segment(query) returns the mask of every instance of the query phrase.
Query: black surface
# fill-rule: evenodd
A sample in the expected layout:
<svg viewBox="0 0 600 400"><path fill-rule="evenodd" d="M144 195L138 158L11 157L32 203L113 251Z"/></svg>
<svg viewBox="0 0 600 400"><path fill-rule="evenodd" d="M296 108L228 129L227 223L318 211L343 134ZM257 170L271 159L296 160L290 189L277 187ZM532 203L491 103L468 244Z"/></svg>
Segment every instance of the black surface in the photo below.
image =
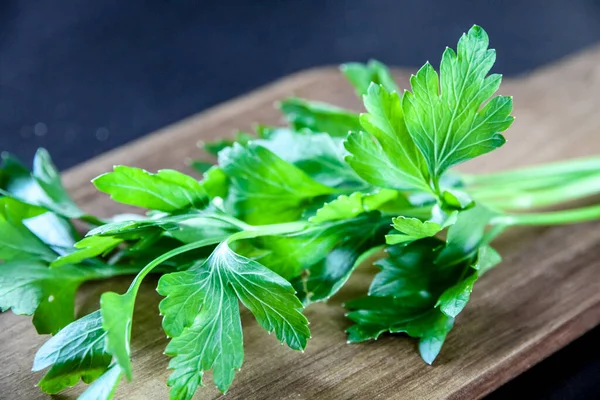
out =
<svg viewBox="0 0 600 400"><path fill-rule="evenodd" d="M182 0L160 1L19 1L3 0L0 4L0 150L9 150L29 162L36 148L42 145L50 150L60 168L66 168L201 110L293 72L312 66L376 58L392 65L417 67L429 58L435 65L446 45L454 45L460 34L476 22L487 30L498 53L497 71L509 75L520 74L574 52L600 40L600 0L551 1L331 1L315 0L293 1L202 1ZM523 394L524 389L533 390L541 398L564 399L600 398L599 329L565 349L490 396L498 399Z"/></svg>

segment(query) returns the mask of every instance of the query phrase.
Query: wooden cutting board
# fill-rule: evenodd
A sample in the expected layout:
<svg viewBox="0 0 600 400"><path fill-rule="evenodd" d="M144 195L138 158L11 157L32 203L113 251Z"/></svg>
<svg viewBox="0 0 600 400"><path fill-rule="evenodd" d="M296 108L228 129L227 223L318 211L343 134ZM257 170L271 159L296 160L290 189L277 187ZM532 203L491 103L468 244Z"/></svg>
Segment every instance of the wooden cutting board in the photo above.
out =
<svg viewBox="0 0 600 400"><path fill-rule="evenodd" d="M415 341L402 336L388 336L371 343L347 345L344 329L349 325L340 302L364 291L369 283L369 269L359 270L344 290L329 303L313 305L306 310L313 336L305 353L294 352L278 344L259 327L248 312L242 312L246 361L226 398L233 399L401 399L477 398L483 396L600 323L600 222L572 226L510 230L495 243L505 260L477 284L470 303L458 320L434 366L428 366L419 359ZM301 72L211 109L89 161L66 172L63 181L78 203L89 212L105 216L127 210L93 188L90 179L122 163L148 169L171 168L186 170L185 158L202 156L195 143L199 140L230 136L235 129L249 129L255 122L274 124L281 122L279 114L273 107L274 102L290 95L325 101L359 110L360 105L351 89L333 66ZM505 81L502 93L514 95L516 122L507 133L508 143L501 149L468 164L465 170L480 172L578 156L600 154L600 46L525 76ZM138 298L133 331L134 383L121 383L117 399L167 399L168 358L162 354L167 342L161 328L157 309L156 278L148 278ZM37 336L28 318L6 313L0 315L0 399L48 399L34 386L43 374L29 372L36 349L48 338ZM124 291L131 279L125 278L85 286L79 297L79 312L88 312L98 308L98 295L105 290ZM197 398L219 398L219 394L212 385L198 391ZM396 71L401 87L407 87L409 72ZM69 389L62 398L73 398L82 389Z"/></svg>

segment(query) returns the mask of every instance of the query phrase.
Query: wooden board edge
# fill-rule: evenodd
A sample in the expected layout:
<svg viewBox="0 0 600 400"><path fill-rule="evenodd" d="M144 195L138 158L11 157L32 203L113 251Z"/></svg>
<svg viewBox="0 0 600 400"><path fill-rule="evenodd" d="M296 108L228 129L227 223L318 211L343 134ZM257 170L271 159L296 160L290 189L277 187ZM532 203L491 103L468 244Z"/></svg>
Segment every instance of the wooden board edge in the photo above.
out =
<svg viewBox="0 0 600 400"><path fill-rule="evenodd" d="M479 399L484 397L500 387L538 364L596 327L600 317L600 301L591 304L572 318L550 331L539 337L535 343L531 343L527 348L516 351L477 379L470 382L461 389L453 393L449 398L458 400L468 398Z"/></svg>

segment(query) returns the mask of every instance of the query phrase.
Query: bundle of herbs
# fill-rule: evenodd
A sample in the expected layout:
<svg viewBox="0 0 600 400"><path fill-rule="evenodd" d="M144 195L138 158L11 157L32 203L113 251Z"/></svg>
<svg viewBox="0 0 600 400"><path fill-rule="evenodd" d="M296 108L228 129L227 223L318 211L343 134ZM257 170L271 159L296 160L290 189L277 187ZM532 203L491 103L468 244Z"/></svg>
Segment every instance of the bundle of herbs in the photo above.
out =
<svg viewBox="0 0 600 400"><path fill-rule="evenodd" d="M600 158L580 159L512 171L475 175L460 174L450 168L503 146L503 132L511 126L512 97L494 96L501 83L501 75L488 75L496 58L484 30L476 25L458 41L457 50L445 49L438 74L428 62L410 80L412 90L401 93L386 67L378 62L344 64L341 69L364 102L365 113L359 114L329 105L292 98L279 104L289 127L258 126L255 134L239 133L236 140L205 143L206 150L218 155L218 164L193 163L204 176L201 180L170 169L154 173L121 165L93 180L95 186L115 201L147 210L144 216L120 214L109 220L85 214L69 197L46 150L37 151L32 172L11 155L3 154L0 183L0 309L31 316L38 333L54 335L37 351L32 370L48 370L38 385L45 393L57 393L82 381L90 384L82 399L111 399L122 376L131 381L130 343L136 297L143 279L150 273L161 274L157 290L164 298L159 305L163 328L170 340L165 352L171 358L169 384L171 399L190 399L202 384L204 371L212 370L215 386L226 393L244 359L240 304L252 313L259 325L293 350L303 350L311 336L303 309L312 303L325 301L338 292L364 260L380 255L368 294L345 303L351 325L347 330L349 343L376 339L385 332L404 333L416 339L424 362L433 363L478 279L502 259L489 243L509 226L575 223L600 218L600 205L534 213L530 209L559 205L600 192ZM126 293L103 292L98 310L74 321L74 297L81 283L121 275L135 275ZM73 229L76 220L90 228L83 238Z"/></svg>

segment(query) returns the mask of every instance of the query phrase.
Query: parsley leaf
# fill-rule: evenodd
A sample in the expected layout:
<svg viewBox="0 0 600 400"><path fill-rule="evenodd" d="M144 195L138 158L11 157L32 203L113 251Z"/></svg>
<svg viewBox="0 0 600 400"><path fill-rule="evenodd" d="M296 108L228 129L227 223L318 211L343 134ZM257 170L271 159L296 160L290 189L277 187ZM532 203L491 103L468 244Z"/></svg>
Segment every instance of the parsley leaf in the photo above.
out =
<svg viewBox="0 0 600 400"><path fill-rule="evenodd" d="M202 184L208 195L212 199L217 198L215 197L225 198L227 194L229 182L227 176L222 169L216 166L214 166L204 173L203 177Z"/></svg>
<svg viewBox="0 0 600 400"><path fill-rule="evenodd" d="M67 254L73 251L73 246L76 240L76 232L72 224L69 220L59 216L51 212L45 212L41 214L22 220L23 224L35 235L56 253L62 255Z"/></svg>
<svg viewBox="0 0 600 400"><path fill-rule="evenodd" d="M122 203L149 209L172 212L190 208L202 208L207 205L208 199L206 192L200 183L193 178L174 170L160 170L155 175L142 169L124 166L115 166L113 171L102 175L94 179L93 182L97 189L110 195L112 199Z"/></svg>
<svg viewBox="0 0 600 400"><path fill-rule="evenodd" d="M13 313L20 315L34 315L33 321L38 333L55 333L72 321L74 316L74 296L79 285L87 280L110 276L107 271L106 275L91 267L79 267L68 265L57 268L50 268L43 262L31 260L14 260L0 265L0 310L5 311L12 308Z"/></svg>
<svg viewBox="0 0 600 400"><path fill-rule="evenodd" d="M79 400L112 400L122 376L122 372L121 367L117 364L113 364L107 371L94 381L78 399Z"/></svg>
<svg viewBox="0 0 600 400"><path fill-rule="evenodd" d="M451 317L456 317L464 308L469 301L471 292L478 276L473 270L473 273L453 286L444 291L436 303L436 307L439 307L443 313Z"/></svg>
<svg viewBox="0 0 600 400"><path fill-rule="evenodd" d="M390 234L386 236L386 243L392 245L420 239L433 236L442 230L442 226L437 223L430 221L422 221L416 218L409 218L402 216L391 219L395 230L401 232L401 234Z"/></svg>
<svg viewBox="0 0 600 400"><path fill-rule="evenodd" d="M346 160L359 175L368 182L376 186L400 190L417 190L427 192L431 192L426 162L409 135L405 123L405 119L399 95L395 92L390 93L383 87L372 83L364 97L364 103L368 113L361 115L360 122L365 131L354 131L348 136L345 146L350 153Z"/></svg>
<svg viewBox="0 0 600 400"><path fill-rule="evenodd" d="M488 50L488 36L480 26L474 26L458 42L457 52L449 48L444 52L440 66L441 76L441 84L436 72L428 62L411 79L412 92L405 92L402 103L407 129L415 143L425 157L432 177L436 183L444 171L453 166L488 152L503 145L506 139L500 134L512 124L512 97L496 96L481 108L483 103L495 93L501 83L501 76L495 74L485 78L495 61L495 50Z"/></svg>
<svg viewBox="0 0 600 400"><path fill-rule="evenodd" d="M216 237L223 239L240 229L242 222L228 216L219 210L208 208L200 211L196 210L187 213L154 217L135 220L129 220L102 225L88 232L88 237L111 237L130 240L135 239L142 239L157 232L164 232L164 235L175 238L180 241L186 243L196 242L199 238Z"/></svg>
<svg viewBox="0 0 600 400"><path fill-rule="evenodd" d="M57 393L67 387L76 385L81 377L87 384L103 374L111 362L112 357L106 348L106 334L102 328L102 322L100 312L96 311L71 323L50 339L37 351L34 361L33 371L39 371L51 367L38 384L43 391L50 394Z"/></svg>
<svg viewBox="0 0 600 400"><path fill-rule="evenodd" d="M391 246L387 249L388 257L374 263L382 270L375 276L370 288L368 297L348 303L347 307L352 310L347 316L357 324L348 329L350 342L377 338L382 333L388 331L392 333L402 332L421 339L419 346L422 358L431 364L439 352L446 336L452 327L454 319L465 306L469 299L472 288L478 276L475 265L480 261L461 257L458 261L454 259L445 264L436 263L437 254L444 248L445 243L435 238L426 238L407 244ZM487 265L495 261L494 251L482 253L480 263Z"/></svg>
<svg viewBox="0 0 600 400"><path fill-rule="evenodd" d="M39 149L34 158L32 173L13 156L7 153L2 154L2 164L0 168L0 193L14 198L31 205L43 207L60 215L70 218L77 218L84 217L84 213L76 205L63 187L59 174L48 153L45 149Z"/></svg>
<svg viewBox="0 0 600 400"><path fill-rule="evenodd" d="M69 264L77 264L87 259L105 254L111 251L123 241L122 239L112 237L94 236L89 236L74 244L76 251L70 253L57 258L50 264L52 268L63 266Z"/></svg>
<svg viewBox="0 0 600 400"><path fill-rule="evenodd" d="M426 363L431 364L438 355L447 334L453 327L454 319L442 313L436 309L429 309L422 304L422 300L413 298L373 297L369 296L346 303L346 307L351 310L346 316L357 324L347 329L349 342L354 343L378 338L383 332L398 333L405 333L414 338L419 338L419 352Z"/></svg>
<svg viewBox="0 0 600 400"><path fill-rule="evenodd" d="M289 283L260 264L234 253L224 241L215 250L206 262L199 267L191 270L164 275L159 282L158 292L166 297L160 304L161 315L164 315L163 328L173 338L165 352L173 358L168 367L174 370L168 381L173 398L190 399L202 381L204 371L212 369L215 383L220 390L225 392L231 384L236 369L240 369L243 358L243 348L241 324L239 314L238 299L252 312L261 326L269 332L274 331L280 341L297 350L303 349L310 334L306 319L301 313L302 305L294 295L294 290Z"/></svg>
<svg viewBox="0 0 600 400"><path fill-rule="evenodd" d="M434 263L435 254L444 243L434 238L426 238L409 244L389 246L386 250L388 257L376 261L375 265L382 270L375 275L369 291L369 296L418 297L434 301L440 293L439 284L436 280L441 278L446 281L445 277L440 276L440 270L445 270ZM459 275L459 271L453 275Z"/></svg>
<svg viewBox="0 0 600 400"><path fill-rule="evenodd" d="M479 277L488 270L498 264L501 260L499 254L492 248L488 246L484 246L479 248L476 261L467 269L463 272L463 278L453 286L445 290L439 298L435 306L439 308L443 313L451 317L455 317L464 309L468 302L475 283Z"/></svg>
<svg viewBox="0 0 600 400"><path fill-rule="evenodd" d="M304 264L305 273L293 281L299 297L306 305L312 302L325 301L338 292L364 257L364 253L369 252L373 248L383 244L384 233L387 229L388 221L377 212L371 212L341 221L330 221L322 223L297 236L299 242L297 248L292 251L296 253L309 251L313 258L312 262ZM316 247L312 243L320 243L322 247Z"/></svg>
<svg viewBox="0 0 600 400"><path fill-rule="evenodd" d="M280 109L293 129L298 131L305 129L315 132L326 133L334 137L345 137L349 131L354 131L360 129L360 126L358 114L328 104L294 98L289 98L280 103Z"/></svg>
<svg viewBox="0 0 600 400"><path fill-rule="evenodd" d="M452 225L456 222L458 213L455 211L449 214L444 213L438 206L432 208L433 214L431 220L423 221L419 219L400 216L392 219L393 228L401 234L391 233L386 236L386 243L390 245L408 242L428 237L432 237L447 227Z"/></svg>
<svg viewBox="0 0 600 400"><path fill-rule="evenodd" d="M474 255L480 247L487 244L494 238L501 233L504 227L498 226L493 230L486 232L486 228L491 220L498 214L482 205L478 205L474 207L459 213L455 223L449 228L447 238L447 244L443 250L439 253L436 259L436 263L443 264L460 262Z"/></svg>
<svg viewBox="0 0 600 400"><path fill-rule="evenodd" d="M366 94L371 83L381 85L389 92L393 92L399 90L387 67L377 60L369 60L368 64L356 63L348 63L341 65L340 70L352 84L356 89L357 95L361 96Z"/></svg>
<svg viewBox="0 0 600 400"><path fill-rule="evenodd" d="M132 367L130 357L130 342L135 300L141 283L147 274L151 272L157 266L171 258L183 253L206 246L217 243L219 239L208 237L186 245L176 248L161 255L150 262L137 274L129 288L125 293L120 295L113 292L107 292L103 293L100 300L103 323L103 327L107 334L107 347L113 355L128 379L132 380Z"/></svg>
<svg viewBox="0 0 600 400"><path fill-rule="evenodd" d="M29 206L9 197L2 197L0 200L0 260L10 261L9 260L31 257L49 261L55 258L56 254L33 233L24 225L23 220L31 217L39 215L45 211Z"/></svg>
<svg viewBox="0 0 600 400"><path fill-rule="evenodd" d="M367 185L344 160L346 153L343 144L343 140L324 133L295 132L287 129L277 129L271 133L268 140L261 139L253 142L268 149L285 161L294 165L318 182L331 187L351 188L355 190L365 189Z"/></svg>
<svg viewBox="0 0 600 400"><path fill-rule="evenodd" d="M231 180L231 184L226 202L238 217L249 223L258 225L274 222L284 222L296 220L307 206L317 197L334 193L334 190L315 181L298 168L284 161L267 149L251 143L245 148L240 145L236 144L219 153L219 164Z"/></svg>
<svg viewBox="0 0 600 400"><path fill-rule="evenodd" d="M341 195L332 201L324 204L321 208L317 210L315 215L309 218L309 221L313 223L319 223L327 221L341 220L355 217L363 213L376 210L383 205L398 198L398 192L385 189L369 194L358 192L352 193L350 196L346 195Z"/></svg>

